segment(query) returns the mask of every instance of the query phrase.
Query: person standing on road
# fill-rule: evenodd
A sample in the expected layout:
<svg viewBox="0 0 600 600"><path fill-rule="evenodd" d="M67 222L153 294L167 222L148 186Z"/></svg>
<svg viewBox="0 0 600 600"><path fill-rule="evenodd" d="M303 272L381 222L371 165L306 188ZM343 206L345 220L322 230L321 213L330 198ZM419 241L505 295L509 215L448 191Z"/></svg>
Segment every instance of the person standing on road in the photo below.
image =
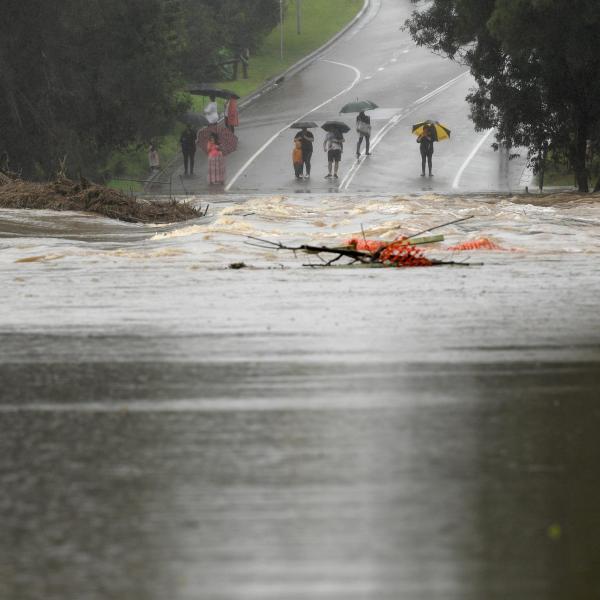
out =
<svg viewBox="0 0 600 600"><path fill-rule="evenodd" d="M180 136L180 143L184 161L184 176L193 176L194 172L194 168L196 145L196 134L189 123Z"/></svg>
<svg viewBox="0 0 600 600"><path fill-rule="evenodd" d="M324 151L326 151L328 155L328 173L324 178L338 178L339 163L341 160L343 149L344 138L342 133L338 130L334 130L329 132L328 132L324 142ZM333 168L333 175L332 172L332 166Z"/></svg>
<svg viewBox="0 0 600 600"><path fill-rule="evenodd" d="M302 179L303 165L303 156L302 143L300 139L296 138L294 140L294 148L292 154L292 158L294 169L296 179Z"/></svg>
<svg viewBox="0 0 600 600"><path fill-rule="evenodd" d="M417 141L420 145L420 150L422 161L422 170L421 177L425 177L426 173L426 165L428 166L429 176L432 177L432 158L434 150L435 133L431 125L426 125L423 130L423 132L417 139Z"/></svg>
<svg viewBox="0 0 600 600"><path fill-rule="evenodd" d="M208 181L210 185L215 185L224 184L225 180L225 164L223 154L220 147L218 135L211 132L207 146L208 162Z"/></svg>
<svg viewBox="0 0 600 600"><path fill-rule="evenodd" d="M361 147L363 139L365 139L366 151L367 156L371 155L370 150L371 122L370 117L366 115L364 111L361 111L356 118L356 130L359 136L356 152L356 157L359 158L361 154Z"/></svg>
<svg viewBox="0 0 600 600"><path fill-rule="evenodd" d="M313 152L314 135L306 128L304 128L297 133L294 139L296 140L300 140L302 147L303 171L305 171L305 178L309 179L311 172L311 159Z"/></svg>
<svg viewBox="0 0 600 600"><path fill-rule="evenodd" d="M216 124L219 119L218 107L216 102L216 98L213 94L209 98L210 102L206 106L203 112L208 121L210 125Z"/></svg>
<svg viewBox="0 0 600 600"><path fill-rule="evenodd" d="M235 132L235 127L239 126L239 114L237 104L237 100L232 97L227 102L225 106L225 124L228 129L233 133Z"/></svg>
<svg viewBox="0 0 600 600"><path fill-rule="evenodd" d="M151 173L160 171L160 159L158 151L154 144L150 144L148 152L148 156L149 166Z"/></svg>

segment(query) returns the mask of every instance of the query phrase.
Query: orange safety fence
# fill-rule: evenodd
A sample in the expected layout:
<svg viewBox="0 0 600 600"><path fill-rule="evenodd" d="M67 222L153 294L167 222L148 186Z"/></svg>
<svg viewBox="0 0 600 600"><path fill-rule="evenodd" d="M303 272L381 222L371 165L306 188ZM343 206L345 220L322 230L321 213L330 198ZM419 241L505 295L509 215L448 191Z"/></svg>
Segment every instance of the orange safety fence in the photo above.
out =
<svg viewBox="0 0 600 600"><path fill-rule="evenodd" d="M447 250L452 251L486 250L499 251L509 251L509 249L501 247L487 238L480 238L475 240L463 242L453 246L447 248Z"/></svg>
<svg viewBox="0 0 600 600"><path fill-rule="evenodd" d="M410 243L407 237L403 237L391 242L384 242L376 240L371 240L355 238L346 241L344 245L354 247L357 251L377 254L377 261L383 264L395 267L405 267L432 266L434 263L425 257L423 251Z"/></svg>

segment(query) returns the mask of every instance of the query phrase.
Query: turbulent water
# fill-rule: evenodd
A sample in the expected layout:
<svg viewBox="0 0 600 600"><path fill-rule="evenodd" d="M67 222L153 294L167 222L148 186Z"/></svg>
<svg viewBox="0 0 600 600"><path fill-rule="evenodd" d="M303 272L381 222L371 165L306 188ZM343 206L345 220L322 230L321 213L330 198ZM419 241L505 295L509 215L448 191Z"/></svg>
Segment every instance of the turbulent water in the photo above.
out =
<svg viewBox="0 0 600 600"><path fill-rule="evenodd" d="M290 196L212 196L206 218L165 226L130 225L83 214L4 210L0 212L0 261L3 309L0 318L0 523L0 598L9 600L66 599L318 598L583 599L598 596L598 458L600 331L600 207L596 197L478 196L301 194ZM471 220L442 229L446 241L427 247L427 256L474 265L415 269L307 268L317 257L253 247L247 235L287 244L318 243L334 245L356 235L389 240L469 215ZM486 236L504 251L452 252L450 245ZM245 270L227 268L234 262L245 262ZM205 198L181 198L205 206Z"/></svg>

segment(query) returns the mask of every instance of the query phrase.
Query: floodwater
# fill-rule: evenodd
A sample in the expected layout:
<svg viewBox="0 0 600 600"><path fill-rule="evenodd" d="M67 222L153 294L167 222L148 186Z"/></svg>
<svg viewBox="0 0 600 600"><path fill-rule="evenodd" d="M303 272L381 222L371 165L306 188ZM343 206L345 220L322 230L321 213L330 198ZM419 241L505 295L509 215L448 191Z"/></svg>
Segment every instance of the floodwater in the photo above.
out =
<svg viewBox="0 0 600 600"><path fill-rule="evenodd" d="M600 392L600 205L594 200L571 197L320 195L300 194L287 196L212 197L208 216L195 222L157 227L124 224L76 213L0 211L0 262L3 308L0 319L0 600L187 600L304 599L587 600L600 597ZM318 258L249 246L247 235L290 243L336 243L355 235L389 239L471 214L475 218L443 229L447 240L426 250L434 258L483 264L415 269L306 268ZM506 251L450 252L447 246L486 236ZM244 261L248 268L233 271L228 264Z"/></svg>

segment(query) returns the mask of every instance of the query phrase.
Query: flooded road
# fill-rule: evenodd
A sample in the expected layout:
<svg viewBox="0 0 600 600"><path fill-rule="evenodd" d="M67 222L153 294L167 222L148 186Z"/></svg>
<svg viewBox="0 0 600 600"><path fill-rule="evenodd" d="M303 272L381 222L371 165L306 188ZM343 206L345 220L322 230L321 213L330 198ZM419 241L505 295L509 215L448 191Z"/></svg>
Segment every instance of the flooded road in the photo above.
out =
<svg viewBox="0 0 600 600"><path fill-rule="evenodd" d="M0 598L9 600L67 599L130 600L363 598L582 600L600 596L599 483L600 365L600 212L594 200L559 197L316 195L214 197L206 220L162 227L130 225L73 213L0 211L0 263L4 304L0 319ZM304 269L309 257L248 247L246 234L289 243L338 243L365 230L367 236L388 239L471 214L474 219L442 230L447 240L428 249L428 256L479 263L483 266L410 269ZM455 253L448 246L486 236L506 251ZM246 262L246 270L228 269L236 261Z"/></svg>

